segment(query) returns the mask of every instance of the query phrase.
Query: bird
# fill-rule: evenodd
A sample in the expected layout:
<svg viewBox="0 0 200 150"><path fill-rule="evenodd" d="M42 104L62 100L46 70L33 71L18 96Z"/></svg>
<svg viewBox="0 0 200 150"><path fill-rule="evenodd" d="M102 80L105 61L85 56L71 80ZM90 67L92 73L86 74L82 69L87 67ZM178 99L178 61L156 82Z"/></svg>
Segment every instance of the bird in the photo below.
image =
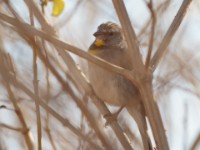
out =
<svg viewBox="0 0 200 150"><path fill-rule="evenodd" d="M129 80L124 77L120 75L105 69L91 62L88 62L88 70L89 80L96 94L100 99L109 104L115 106L124 106L135 121L138 127L142 139L143 147L146 150L152 149L150 139L147 133L147 125L145 117L145 110L141 98L140 94L137 88ZM121 28L118 24L108 21L108 22L100 24L97 29L97 31L93 34L95 38L94 42L90 46L88 50L89 53L108 62L123 68L130 70L134 69L131 64L132 59L129 54L127 44Z"/></svg>

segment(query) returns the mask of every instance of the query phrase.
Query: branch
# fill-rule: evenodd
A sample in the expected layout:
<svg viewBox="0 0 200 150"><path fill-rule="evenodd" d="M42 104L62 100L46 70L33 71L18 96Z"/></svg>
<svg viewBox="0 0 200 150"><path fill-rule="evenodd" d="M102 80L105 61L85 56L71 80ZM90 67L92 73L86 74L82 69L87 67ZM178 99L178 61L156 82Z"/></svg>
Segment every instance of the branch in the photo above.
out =
<svg viewBox="0 0 200 150"><path fill-rule="evenodd" d="M135 33L133 29L129 18L123 1L121 0L112 0L114 6L116 11L121 24L124 35L127 43L130 56L131 59L132 57L132 66L133 68L138 70L138 66L142 66L143 65L141 57L139 50L139 47L137 43L137 38Z"/></svg>
<svg viewBox="0 0 200 150"><path fill-rule="evenodd" d="M136 77L138 78L138 82L134 83L134 81L130 79L133 85L135 85L139 90L146 114L149 120L153 133L156 144L158 149L166 150L170 149L169 148L164 128L159 110L157 105L154 100L153 92L152 87L152 76L151 72L147 69L145 67L140 56L139 52L139 48L137 44L137 39L134 30L131 25L124 3L122 0L113 0L113 3L117 12L120 22L121 23L128 46L129 52L132 60L134 60L133 66L134 72L131 72L131 77Z"/></svg>
<svg viewBox="0 0 200 150"><path fill-rule="evenodd" d="M162 41L156 52L153 57L150 63L150 67L152 71L153 73L154 71L157 67L164 54L166 53L167 49L168 46L181 23L186 13L189 6L192 1L193 0L184 0L181 6L178 11L178 12L169 28Z"/></svg>
<svg viewBox="0 0 200 150"><path fill-rule="evenodd" d="M91 126L92 126L95 131L96 131L97 135L101 141L103 145L106 149L111 149L111 147L107 141L106 142L105 138L99 129L97 123L96 124L95 119L88 110L84 103L78 98L70 87L68 83L66 82L65 81L54 68L52 64L49 61L47 66L47 63L46 66L56 78L59 82L64 90L68 93L77 105L83 113L86 118ZM45 57L42 53L41 48L39 48L38 44L33 44L38 47L36 48L40 51L38 51L38 56L39 56L41 61L45 64Z"/></svg>
<svg viewBox="0 0 200 150"><path fill-rule="evenodd" d="M200 142L200 132L194 141L190 149L191 150L195 150Z"/></svg>
<svg viewBox="0 0 200 150"><path fill-rule="evenodd" d="M76 47L66 43L58 39L54 36L52 36L48 33L36 29L28 24L20 22L16 19L12 17L6 15L2 13L0 13L0 19L12 25L16 28L20 30L24 31L24 34L28 34L29 37L38 36L50 42L57 47L58 47L73 53L103 68L104 68L109 71L114 72L121 75L126 77L127 79L131 79L135 81L137 80L136 78L132 77L130 77L130 71L121 67L114 65L110 63L92 55Z"/></svg>
<svg viewBox="0 0 200 150"><path fill-rule="evenodd" d="M106 62L96 58L81 50L75 47L71 46L52 37L54 42L51 42L55 45L56 45L61 48L66 49L71 49L72 47L72 52L76 53L74 54L82 55L84 58L89 59L95 63L99 64L104 67L110 70L116 70L122 74L125 74L125 70L119 67L112 67L115 65L112 65ZM107 108L105 104L98 98L95 95L93 90L86 80L84 79L79 70L77 70L79 77L78 79L84 82L81 83L85 84L85 88L86 86L88 90L86 90L86 92L91 93L92 96L91 96L96 102L97 103L102 114L110 114L110 112ZM132 149L130 145L124 135L121 128L120 127L117 123L118 122L113 122L111 125L111 126L118 138L120 142L121 142L125 149ZM18 30L23 29L24 31L24 27L26 28L25 26L21 26L22 24L20 22L16 22L16 20L12 20L15 22L13 22L10 20L13 24L16 27L20 26L22 27L17 28L20 29ZM75 65L71 58L72 57L69 57L68 53L66 53L62 52L62 54L64 53L66 59L63 60L67 60L72 63L75 67ZM43 39L47 40L46 38L50 37L49 36L49 34L43 34L45 38ZM33 36L32 31L31 31L29 35L29 36ZM25 33L27 33L30 28L26 30L27 32ZM33 3L33 8L35 8L35 6ZM40 15L38 12L35 14ZM45 23L43 19L42 18L43 23ZM41 17L39 17L40 19L38 20L41 20ZM62 44L66 45L64 46L64 48ZM33 27L32 29L33 29L36 31ZM76 67L73 69L77 69ZM40 33L42 33L41 30ZM52 31L49 32L52 33ZM61 51L59 51L60 54ZM72 66L71 70L73 68ZM31 2L33 1L28 1ZM56 44L53 43L58 43ZM48 29L50 29L49 27ZM36 33L35 35L37 35ZM33 10L34 12L34 9Z"/></svg>
<svg viewBox="0 0 200 150"><path fill-rule="evenodd" d="M27 131L23 133L27 146L29 150L33 150L34 149L33 140L31 136L30 132L25 119L23 115L23 113L20 108L18 104L14 94L12 90L11 91L11 87L10 83L11 81L9 77L10 73L8 73L9 71L12 72L14 71L8 69L11 67L12 68L11 66L12 64L11 60L8 55L6 55L0 48L0 67L1 73L0 71L2 78L3 76L4 82L5 80L4 84L6 88L8 93L9 99L13 105L15 110L15 112L22 126L23 131Z"/></svg>
<svg viewBox="0 0 200 150"><path fill-rule="evenodd" d="M94 149L96 149L100 150L101 148L99 146L87 139L87 137L81 133L79 129L74 127L68 120L64 118L55 111L50 107L42 100L39 97L38 102L43 108L44 109L56 119L60 121L63 125L67 127L75 134L84 141L88 142ZM18 80L16 80L16 82L15 86L19 89L21 90L26 94L32 98L36 97L35 96L35 94L22 83Z"/></svg>
<svg viewBox="0 0 200 150"><path fill-rule="evenodd" d="M152 21L150 35L149 42L149 46L148 53L146 59L145 66L148 70L150 62L151 58L152 50L153 50L154 38L156 23L156 17L155 12L153 8L153 2L154 1L150 0L149 4L148 2L147 5L151 14Z"/></svg>
<svg viewBox="0 0 200 150"><path fill-rule="evenodd" d="M36 112L37 126L37 134L38 146L38 150L42 150L42 131L41 118L40 107L38 101L39 96L38 87L38 77L37 73L38 75L37 64L37 49L34 49L34 47L32 47L33 55L33 84L35 96L34 102L35 101ZM31 7L29 7L30 21L32 26L34 26L34 18L33 13ZM35 40L35 37L33 37L33 40Z"/></svg>
<svg viewBox="0 0 200 150"><path fill-rule="evenodd" d="M71 70L72 74L75 76L74 78L77 83L77 84L81 84L82 88L85 90L86 94L90 95L96 105L102 114L103 116L107 114L111 114L109 110L106 106L96 95L90 84L89 84L87 80L82 74L69 54L65 52L64 51L65 48L57 48L60 45L53 45L55 46L66 64ZM125 149L132 149L129 143L124 135L122 130L120 126L118 125L117 121L113 121L110 125L113 130L121 143ZM30 3L33 9L32 9L36 17L42 26L45 31L48 31L45 26L49 26L48 25L46 22L46 21L37 8L32 0L25 0L28 1ZM79 50L80 53L85 53L85 56L88 56L88 60L90 57L92 61L93 60L94 63L99 62L99 64L102 64L105 68L108 67L107 69L111 71L114 65L109 64L104 61L99 61L100 59L99 60L85 52L78 49L74 47L75 49L73 50ZM52 33L54 31L51 27L47 29L51 30L48 32ZM66 49L73 49L73 46L69 47ZM120 72L124 74L126 73L122 71L121 71ZM115 70L117 70L117 67L115 67Z"/></svg>

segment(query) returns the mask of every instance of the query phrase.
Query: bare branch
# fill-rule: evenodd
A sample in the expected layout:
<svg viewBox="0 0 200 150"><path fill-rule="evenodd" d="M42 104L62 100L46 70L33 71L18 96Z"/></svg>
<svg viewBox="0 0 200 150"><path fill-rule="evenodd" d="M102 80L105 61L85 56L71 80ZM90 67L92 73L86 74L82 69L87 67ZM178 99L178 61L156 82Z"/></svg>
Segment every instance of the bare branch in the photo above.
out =
<svg viewBox="0 0 200 150"><path fill-rule="evenodd" d="M100 65L108 69L113 68L110 70L114 71L114 70L118 72L119 73L129 75L127 74L128 70L125 73L125 69L116 66L106 62L87 53L83 51L79 50L79 49L72 46L70 46L73 50L70 52L75 52L73 53L80 55L78 56L82 56L87 59L92 61L97 64L102 64ZM50 42L52 40L53 44L64 49L68 49L69 45L52 37L50 38L49 34L47 34L41 31L35 29L28 25L25 26L29 28L27 31L28 32L33 29L33 33L35 30L37 35L37 32L39 36L43 38L44 36L47 41L49 38ZM127 146L129 145L130 145L123 134L121 128L120 130L120 126L115 123L117 122L115 122L111 125L113 129L113 131L114 129L117 136L118 136L120 140L123 144L123 145L129 149L132 147L129 146L129 148ZM95 91L91 90L91 86L86 84L88 84L88 83L82 79L81 79L86 85L89 89L87 90L89 94L92 91L93 91L92 98L97 100L98 105L102 114L110 114L109 110L107 109L105 104L99 99L94 96L94 92ZM14 19L13 22L16 26L16 27L19 26L20 23ZM68 57L67 54L62 52L66 57ZM6 15L0 14L1 17L1 15L5 16ZM64 60L69 60L69 58L68 58ZM13 21L9 20L11 21L10 23ZM8 18L5 20L7 20ZM23 27L25 27L24 25ZM33 35L32 33L31 35ZM81 78L83 78L82 76Z"/></svg>
<svg viewBox="0 0 200 150"><path fill-rule="evenodd" d="M191 150L195 150L196 149L200 142L200 132L194 141L190 149Z"/></svg>
<svg viewBox="0 0 200 150"><path fill-rule="evenodd" d="M157 105L154 100L152 86L152 75L145 67L140 56L139 52L139 48L136 42L137 40L134 30L132 27L123 1L113 0L113 3L117 12L119 19L123 29L128 46L129 50L129 53L131 57L134 61L133 66L134 72L131 73L132 77L136 76L137 77L138 77L137 83L135 84L133 80L130 79L134 85L136 85L139 90L141 95L142 102L143 102L146 114L149 119L150 123L153 133L157 148L160 149L164 150L168 150L169 148L162 121L160 113Z"/></svg>
<svg viewBox="0 0 200 150"><path fill-rule="evenodd" d="M135 33L133 29L129 18L123 1L119 0L112 0L113 3L119 19L122 26L122 29L126 40L128 45L128 49L129 51L130 57L132 60L132 64L133 68L138 70L139 67L137 66L141 66L143 65L141 57L139 50L139 47L137 43L137 38ZM142 69L141 67L140 71Z"/></svg>
<svg viewBox="0 0 200 150"><path fill-rule="evenodd" d="M148 2L147 5L151 14L152 21L151 28L150 36L149 41L149 46L148 53L146 59L145 66L148 70L148 68L150 64L151 56L153 48L154 41L154 37L156 24L156 17L153 7L153 2L154 1L150 0L149 4Z"/></svg>
<svg viewBox="0 0 200 150"><path fill-rule="evenodd" d="M167 49L166 49L168 46L173 37L181 23L186 13L189 6L192 1L193 0L184 0L178 12L169 28L163 39L152 59L150 65L152 72L155 70L159 62L162 58L164 54L165 54Z"/></svg>
<svg viewBox="0 0 200 150"><path fill-rule="evenodd" d="M12 64L11 59L4 53L0 49L0 62L1 72L0 72L2 76L3 77L5 82L4 83L9 95L9 99L12 103L15 109L16 114L22 126L23 131L27 131L23 134L28 148L29 150L33 150L34 149L33 140L27 124L23 114L20 107L19 106L16 99L14 94L12 90L11 91L11 86L10 84L11 80L10 80L8 71L10 67ZM10 71L12 72L11 69Z"/></svg>

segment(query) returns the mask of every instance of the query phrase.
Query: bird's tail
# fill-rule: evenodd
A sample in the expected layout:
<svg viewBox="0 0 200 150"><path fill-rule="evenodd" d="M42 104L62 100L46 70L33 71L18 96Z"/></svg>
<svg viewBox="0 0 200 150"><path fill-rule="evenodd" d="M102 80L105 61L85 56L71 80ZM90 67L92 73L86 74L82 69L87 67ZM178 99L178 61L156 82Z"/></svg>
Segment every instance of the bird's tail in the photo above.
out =
<svg viewBox="0 0 200 150"><path fill-rule="evenodd" d="M152 144L151 143L150 138L147 132L147 125L145 117L145 112L143 107L142 104L140 105L135 106L127 105L126 107L129 113L133 118L136 122L137 125L139 129L143 144L144 150L153 150Z"/></svg>

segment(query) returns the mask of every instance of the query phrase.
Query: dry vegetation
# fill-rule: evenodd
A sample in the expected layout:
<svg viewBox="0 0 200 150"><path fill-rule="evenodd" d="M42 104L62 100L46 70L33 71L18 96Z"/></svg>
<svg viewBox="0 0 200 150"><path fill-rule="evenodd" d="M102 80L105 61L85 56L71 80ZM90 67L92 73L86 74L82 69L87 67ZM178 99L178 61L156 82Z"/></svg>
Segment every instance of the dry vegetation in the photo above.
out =
<svg viewBox="0 0 200 150"><path fill-rule="evenodd" d="M151 140L155 148L159 150L167 150L176 144L185 149L196 150L200 141L200 133L192 134L193 137L188 141L191 136L188 132L190 117L188 113L190 107L193 110L198 109L200 105L198 101L200 97L199 90L199 70L200 66L198 49L199 43L191 42L190 37L186 38L190 46L183 42L186 31L189 31L187 22L181 23L190 12L188 9L190 2L194 9L194 4L199 5L197 1L191 3L191 0L184 0L177 10L173 12L173 17L171 19L165 19L169 22L166 30L163 26L163 17L167 17L166 12L170 12L170 8L174 1L168 0L157 1L149 0L143 1L149 16L147 20L142 26L138 27L136 22L128 16L124 2L120 0L103 1L74 0L76 4L73 9L68 12L63 13L61 18L57 17L52 19L50 10L46 8L42 11L39 0L26 0L18 2L21 9L11 0L0 0L0 47L0 149L4 150L16 148L17 149L43 149L47 150L74 149L142 149L141 140L134 122L129 116L125 109L122 111L116 120L108 120L108 124L105 128L105 115L109 115L117 109L102 102L98 97L97 97L87 79L87 68L84 60L93 62L106 69L124 76L137 86L141 94L149 123L149 130L152 136ZM90 55L86 51L89 45L85 46L85 41L81 40L75 32L81 32L88 37L92 36L91 24L94 24L100 14L111 14L109 7L113 6L113 10L112 14L117 21L117 17L123 29L128 44L129 52L133 59L134 70L127 70L113 65ZM183 122L179 122L183 130L182 134L178 137L183 139L181 143L172 137L176 134L173 122L177 122L177 120L172 119L174 115L174 107L178 109L176 113L183 112ZM70 24L77 14L80 15L79 9L86 9L87 7L91 9L84 10L89 17L85 18L87 24L79 24L79 31L71 31ZM176 96L172 96L173 91L177 91L183 95L182 107L177 107ZM193 111L191 115L199 117L198 112ZM64 25L68 30L62 31ZM77 49L80 42L82 47ZM142 61L139 51L142 53ZM125 3L130 4L128 0ZM69 6L70 2L66 1ZM49 23L46 18L50 19Z"/></svg>

